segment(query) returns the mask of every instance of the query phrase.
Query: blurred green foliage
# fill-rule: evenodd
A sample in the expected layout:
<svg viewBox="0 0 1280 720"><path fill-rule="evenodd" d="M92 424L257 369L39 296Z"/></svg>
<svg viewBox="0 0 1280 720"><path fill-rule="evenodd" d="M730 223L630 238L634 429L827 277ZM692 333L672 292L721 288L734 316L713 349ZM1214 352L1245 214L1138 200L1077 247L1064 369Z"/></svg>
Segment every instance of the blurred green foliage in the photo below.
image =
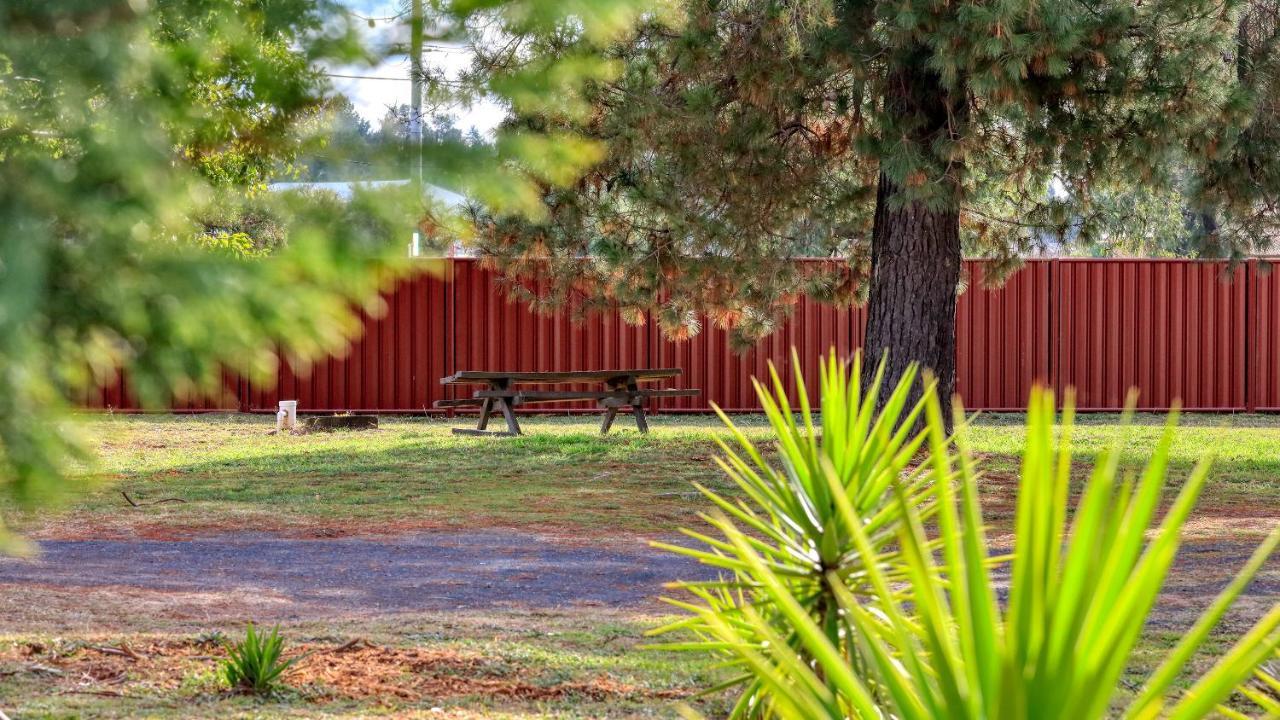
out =
<svg viewBox="0 0 1280 720"><path fill-rule="evenodd" d="M132 390L143 403L160 407L176 396L213 391L226 367L259 379L272 375L283 353L300 362L341 348L358 328L358 310L378 311L377 290L411 268L397 257L411 231L462 227L409 186L358 192L349 202L316 193L264 194L264 181L298 159L308 126L326 106L328 86L320 64L374 64L343 7L327 0L15 0L0 5L0 498L21 508L35 507L61 494L70 465L87 457L63 416L87 390L126 369ZM548 183L570 181L597 153L573 138L531 138L527 132L504 143L498 153L448 141L430 145L423 159L433 182L473 194L499 212L539 213ZM483 18L505 15L607 41L645 9L639 0L584 0L567 5L549 0L431 5L429 26L454 39L484 26ZM466 96L523 97L529 84L491 76L470 78ZM576 86L567 78L552 91L569 105Z"/></svg>

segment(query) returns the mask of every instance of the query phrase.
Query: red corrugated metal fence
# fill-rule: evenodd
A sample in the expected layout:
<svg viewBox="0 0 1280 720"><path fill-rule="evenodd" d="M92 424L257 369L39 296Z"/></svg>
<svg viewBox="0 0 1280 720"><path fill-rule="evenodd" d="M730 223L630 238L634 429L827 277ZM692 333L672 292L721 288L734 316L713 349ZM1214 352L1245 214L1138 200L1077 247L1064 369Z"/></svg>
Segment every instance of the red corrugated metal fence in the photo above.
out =
<svg viewBox="0 0 1280 720"><path fill-rule="evenodd" d="M1138 404L1141 409L1166 409L1178 398L1188 410L1244 410L1246 406L1246 265L1239 265L1232 272L1225 264L1171 260L1064 260L1057 262L1057 368L1056 387L1075 387L1077 407L1086 411L1122 408L1128 388L1139 389Z"/></svg>
<svg viewBox="0 0 1280 720"><path fill-rule="evenodd" d="M422 273L403 281L393 292L384 294L386 312L380 317L364 316L364 333L350 347L346 354L315 363L308 372L298 372L286 363L280 368L275 386L246 383L246 410L276 410L279 399L298 399L300 409L312 411L422 412L444 396L438 380L451 372L452 365L445 340L452 328L453 289L449 281L452 267L446 264L444 275Z"/></svg>
<svg viewBox="0 0 1280 720"><path fill-rule="evenodd" d="M796 348L811 400L816 401L818 385L818 362L833 346L839 354L847 356L862 345L866 313L859 307L838 308L802 296L779 329L743 354L732 349L729 330L717 327L707 318L701 318L702 332L687 340L675 341L665 338L655 322L648 322L654 352L650 365L654 367L678 367L684 370L680 385L702 390L698 397L673 398L660 401L658 408L672 411L707 412L713 402L727 411L751 411L761 409L750 378L769 382L769 362L773 363L790 393L790 401L796 403L794 366L791 361L791 347Z"/></svg>
<svg viewBox="0 0 1280 720"><path fill-rule="evenodd" d="M1280 280L1262 260L1230 267L1225 263L1176 260L1060 260L1032 260L997 288L985 287L982 262L966 262L968 288L959 299L957 314L957 389L969 408L1005 411L1022 409L1035 382L1075 388L1081 410L1120 410L1129 387L1138 387L1141 409L1166 409L1179 397L1187 409L1217 411L1280 410ZM444 274L419 274L385 295L386 314L366 318L364 335L343 356L327 358L304 373L282 366L273 388L227 377L227 391L212 401L175 403L174 410L274 410L278 399L298 399L301 411L424 412L435 400L455 396L458 390L440 387L438 379L458 370L560 370L635 367L680 367L685 371L676 386L701 388L701 397L664 399L654 404L661 411L706 412L712 402L730 411L759 410L750 377L766 378L770 360L790 388L795 380L789 349L796 347L811 394L816 394L818 358L832 347L845 356L863 343L865 314L862 308L837 308L802 297L780 329L743 355L732 351L727 331L706 322L701 333L686 342L666 339L649 316L643 325L628 325L615 313L598 313L576 323L566 313L544 316L508 299L491 272L472 259L447 262ZM122 382L86 397L86 407L136 408ZM587 403L561 409L592 409Z"/></svg>
<svg viewBox="0 0 1280 720"><path fill-rule="evenodd" d="M510 301L505 291L498 286L496 274L473 261L456 261L454 267L451 333L440 341L450 355L451 370L545 372L573 369L650 367L650 341L647 327L627 325L617 314L594 314L579 322L572 321L566 312L551 316L536 314L524 303ZM553 406L562 409L593 409L595 403L566 403ZM469 388L448 388L450 396L461 397ZM544 289L534 285L531 290L539 293Z"/></svg>
<svg viewBox="0 0 1280 720"><path fill-rule="evenodd" d="M1267 411L1280 411L1280 274L1268 263L1255 260L1249 263L1249 280L1248 335L1246 357L1250 369L1247 394L1250 410Z"/></svg>
<svg viewBox="0 0 1280 720"><path fill-rule="evenodd" d="M1025 408L1032 388L1036 383L1047 384L1052 380L1051 348L1052 324L1050 296L1053 262L1033 260L996 288L986 288L982 262L966 262L967 290L960 296L957 307L957 371L956 390L965 400L966 406L991 410L1020 410Z"/></svg>

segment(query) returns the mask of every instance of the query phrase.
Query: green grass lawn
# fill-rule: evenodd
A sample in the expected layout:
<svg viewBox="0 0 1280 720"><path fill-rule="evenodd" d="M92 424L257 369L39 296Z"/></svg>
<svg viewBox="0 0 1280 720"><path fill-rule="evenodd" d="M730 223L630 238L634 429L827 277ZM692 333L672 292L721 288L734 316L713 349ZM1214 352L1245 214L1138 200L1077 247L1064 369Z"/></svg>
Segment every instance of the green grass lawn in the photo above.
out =
<svg viewBox="0 0 1280 720"><path fill-rule="evenodd" d="M302 537L468 526L517 528L564 534L584 543L669 534L708 506L690 487L694 480L732 494L711 461L722 425L712 416L655 416L649 436L625 428L601 438L595 417L534 417L523 423L527 435L519 438L455 438L448 429L468 419L384 418L379 431L270 437L273 417L236 415L166 416L82 416L82 429L98 452L99 464L84 474L94 485L52 517L23 519L19 527L42 538L182 537L217 532L275 532ZM663 619L651 614L584 608L570 612L496 611L285 623L285 633L296 647L325 650L359 637L380 648L352 658L365 674L335 679L307 670L283 696L263 702L229 694L215 680L217 648L196 650L201 634L214 629L236 635L240 626L225 620L160 620L132 607L134 601L49 592L33 597L0 593L9 622L0 638L0 707L14 717L145 716L168 717L414 717L674 717L675 699L707 685L717 674L705 660L642 650L643 632ZM1197 542L1250 547L1280 518L1280 417L1199 415L1185 417L1173 451L1172 486L1206 453L1215 456L1214 472L1188 533ZM1023 436L1020 415L987 415L977 419L972 437L986 474L983 493L995 536L1007 529ZM1082 474L1096 448L1122 437L1126 463L1137 466L1162 430L1160 416L1140 416L1126 429L1113 414L1081 416L1075 436ZM1139 653L1145 659L1176 641L1179 631L1165 628L1150 634ZM124 644L144 650L147 661L132 661L93 649ZM758 415L738 418L749 435L765 443L770 435ZM423 654L440 660L426 687L413 658ZM69 670L62 676L43 675L29 667L59 661ZM711 716L724 713L724 698L710 698L697 707ZM141 504L174 497L185 502L130 507L121 490ZM1212 590L1201 596L1178 596L1178 603L1207 604ZM82 629L59 630L73 613ZM1130 681L1140 682L1142 666L1131 669Z"/></svg>
<svg viewBox="0 0 1280 720"><path fill-rule="evenodd" d="M100 464L90 476L95 487L70 503L61 517L27 528L41 535L107 531L116 526L163 534L167 527L189 531L231 525L281 531L358 531L381 527L401 528L461 525L515 526L576 531L607 527L611 532L666 533L695 520L694 513L704 507L691 485L692 480L732 493L712 462L714 438L726 436L720 421L710 416L656 416L648 436L626 429L601 437L594 417L535 417L523 422L528 435L517 438L476 438L452 435L448 428L468 422L464 419L384 418L378 431L326 433L302 436L268 436L273 417L239 415L153 416L85 416L82 428L99 452ZM1215 456L1213 478L1202 501L1203 508L1264 508L1280 506L1280 418L1254 415L1200 415L1184 417L1174 449L1171 483L1177 483L1202 456ZM1012 500L1023 433L1020 415L980 415L972 436L986 473L993 522L1000 523L1000 506ZM1131 427L1121 428L1115 415L1082 415L1075 435L1082 472L1095 449L1122 437L1129 463L1140 463L1162 430L1160 416L1140 415ZM769 433L760 416L740 416L736 419L752 438L766 442ZM141 503L174 497L183 500L132 513L120 491Z"/></svg>

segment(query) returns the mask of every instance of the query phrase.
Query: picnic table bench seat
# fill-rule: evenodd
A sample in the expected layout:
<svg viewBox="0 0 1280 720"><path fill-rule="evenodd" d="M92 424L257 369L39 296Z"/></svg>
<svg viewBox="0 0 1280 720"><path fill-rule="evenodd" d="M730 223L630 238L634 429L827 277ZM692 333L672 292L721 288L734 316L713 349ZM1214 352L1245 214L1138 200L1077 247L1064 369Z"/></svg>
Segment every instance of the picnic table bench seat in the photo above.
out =
<svg viewBox="0 0 1280 720"><path fill-rule="evenodd" d="M659 368L553 372L520 372L462 371L440 379L444 385L479 385L485 387L472 393L471 397L435 401L436 408L480 407L480 417L476 428L453 428L454 434L487 435L520 435L521 431L514 412L517 407L533 404L594 400L604 411L601 428L602 435L608 432L620 409L629 408L641 433L648 431L643 402L653 398L689 397L698 395L699 390L643 387L639 385L678 377L682 371L678 368ZM574 390L531 390L514 387L520 385L572 384L601 384L608 388L602 391ZM496 410L501 412L507 424L507 432L487 431L489 416Z"/></svg>

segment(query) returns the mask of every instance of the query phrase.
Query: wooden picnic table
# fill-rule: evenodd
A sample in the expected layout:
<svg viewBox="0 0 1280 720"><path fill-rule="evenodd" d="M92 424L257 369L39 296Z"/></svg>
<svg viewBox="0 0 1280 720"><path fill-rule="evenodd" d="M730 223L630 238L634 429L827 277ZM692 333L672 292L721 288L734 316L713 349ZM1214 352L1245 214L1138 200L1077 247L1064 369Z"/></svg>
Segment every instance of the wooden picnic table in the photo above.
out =
<svg viewBox="0 0 1280 720"><path fill-rule="evenodd" d="M484 387L467 398L435 401L434 406L440 408L478 406L480 410L477 428L453 428L455 434L482 435L521 435L514 409L529 404L595 400L604 411L601 427L602 435L609 431L619 410L626 408L632 413L640 432L648 432L644 403L649 398L697 396L697 389L642 388L641 384L676 378L682 371L678 368L625 369L557 372L516 372L462 371L440 379L443 385L476 385ZM558 384L597 384L605 386L603 391L526 389L519 386L557 385ZM488 420L495 410L501 412L507 424L507 432L487 431Z"/></svg>

